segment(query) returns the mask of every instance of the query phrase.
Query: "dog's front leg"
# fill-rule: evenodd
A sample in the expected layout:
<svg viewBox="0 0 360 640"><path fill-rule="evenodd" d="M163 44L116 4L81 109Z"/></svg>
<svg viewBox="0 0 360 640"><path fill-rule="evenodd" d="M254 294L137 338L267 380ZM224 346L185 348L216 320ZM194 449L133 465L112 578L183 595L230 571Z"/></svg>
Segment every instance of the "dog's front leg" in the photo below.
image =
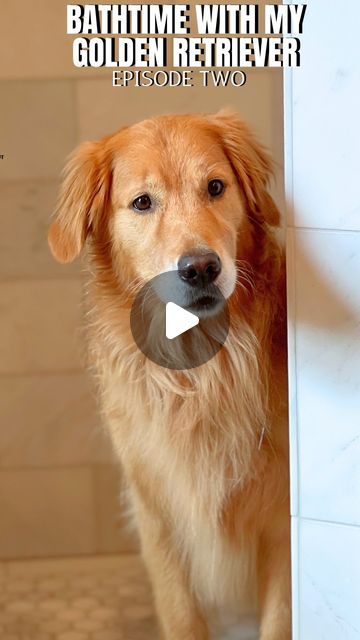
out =
<svg viewBox="0 0 360 640"><path fill-rule="evenodd" d="M191 593L186 575L186 569L182 564L179 558L179 554L172 541L171 532L162 520L160 514L154 512L140 499L136 499L137 520L140 533L142 552L152 583L156 608L163 640L208 640L209 638L207 626L194 597Z"/></svg>
<svg viewBox="0 0 360 640"><path fill-rule="evenodd" d="M291 590L290 567L290 544L289 517L288 513L278 513L270 520L266 530L260 542L258 563L259 569L258 575L259 583L260 623L260 640L291 640Z"/></svg>

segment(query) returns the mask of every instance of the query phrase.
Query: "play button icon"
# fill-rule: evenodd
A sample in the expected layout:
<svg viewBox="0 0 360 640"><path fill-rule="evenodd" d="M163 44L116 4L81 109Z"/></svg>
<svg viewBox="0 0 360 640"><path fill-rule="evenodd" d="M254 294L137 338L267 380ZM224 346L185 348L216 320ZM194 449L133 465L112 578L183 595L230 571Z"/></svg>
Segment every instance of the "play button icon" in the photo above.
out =
<svg viewBox="0 0 360 640"><path fill-rule="evenodd" d="M166 305L166 329L165 331L167 339L171 340L196 326L199 322L199 317L192 313L184 309L175 303L169 301Z"/></svg>
<svg viewBox="0 0 360 640"><path fill-rule="evenodd" d="M140 351L150 360L163 367L178 370L185 370L200 366L215 356L226 342L229 329L229 314L227 304L218 287L212 284L199 291L189 286L181 280L177 271L171 271L160 274L146 283L138 292L131 308L130 323L133 339Z"/></svg>

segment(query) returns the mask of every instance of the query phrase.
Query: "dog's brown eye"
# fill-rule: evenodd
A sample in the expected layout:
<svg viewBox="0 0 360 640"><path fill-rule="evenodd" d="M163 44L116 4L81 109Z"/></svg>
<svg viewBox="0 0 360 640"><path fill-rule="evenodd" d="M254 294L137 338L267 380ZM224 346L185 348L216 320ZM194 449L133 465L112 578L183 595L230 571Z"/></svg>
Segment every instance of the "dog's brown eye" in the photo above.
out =
<svg viewBox="0 0 360 640"><path fill-rule="evenodd" d="M132 204L133 208L139 211L144 211L150 209L152 204L150 197L146 194L143 194L135 199Z"/></svg>
<svg viewBox="0 0 360 640"><path fill-rule="evenodd" d="M224 185L222 181L218 179L215 179L208 182L208 191L211 196L214 197L218 196L222 194L224 190Z"/></svg>

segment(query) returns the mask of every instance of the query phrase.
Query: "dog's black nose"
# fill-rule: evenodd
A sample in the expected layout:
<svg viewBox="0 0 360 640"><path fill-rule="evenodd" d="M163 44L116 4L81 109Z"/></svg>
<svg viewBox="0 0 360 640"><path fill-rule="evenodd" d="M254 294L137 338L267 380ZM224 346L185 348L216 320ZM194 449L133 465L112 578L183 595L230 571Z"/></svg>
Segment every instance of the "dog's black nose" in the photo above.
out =
<svg viewBox="0 0 360 640"><path fill-rule="evenodd" d="M218 255L213 252L204 253L194 252L182 256L178 262L178 272L181 279L188 284L192 286L204 286L215 281L221 271L221 261Z"/></svg>

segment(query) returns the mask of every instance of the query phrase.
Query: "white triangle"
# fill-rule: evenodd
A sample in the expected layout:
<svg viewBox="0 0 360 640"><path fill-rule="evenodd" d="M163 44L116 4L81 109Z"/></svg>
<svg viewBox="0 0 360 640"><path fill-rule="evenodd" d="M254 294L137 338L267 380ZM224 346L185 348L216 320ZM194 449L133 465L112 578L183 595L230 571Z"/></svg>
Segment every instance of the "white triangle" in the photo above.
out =
<svg viewBox="0 0 360 640"><path fill-rule="evenodd" d="M173 302L168 302L166 305L166 336L169 340L173 339L197 325L199 322L199 318L194 314L189 312Z"/></svg>

